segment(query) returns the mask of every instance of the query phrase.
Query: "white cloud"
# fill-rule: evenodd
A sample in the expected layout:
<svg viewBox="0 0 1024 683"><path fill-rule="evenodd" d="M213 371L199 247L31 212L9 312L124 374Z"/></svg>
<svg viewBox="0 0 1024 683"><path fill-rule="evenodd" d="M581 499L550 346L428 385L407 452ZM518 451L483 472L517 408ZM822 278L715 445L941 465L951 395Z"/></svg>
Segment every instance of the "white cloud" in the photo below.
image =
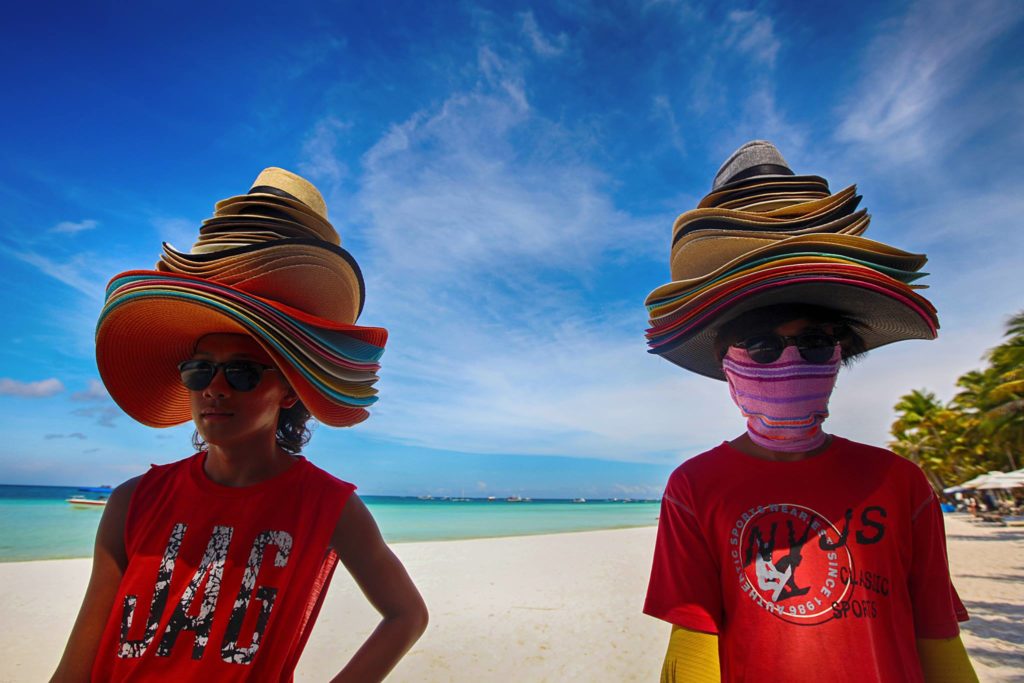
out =
<svg viewBox="0 0 1024 683"><path fill-rule="evenodd" d="M540 28L532 11L519 14L522 32L528 40L535 53L544 58L550 58L559 56L564 53L568 46L569 39L565 33L560 33L552 38L546 37Z"/></svg>
<svg viewBox="0 0 1024 683"><path fill-rule="evenodd" d="M160 242L166 242L178 250L189 251L198 238L200 222L180 217L163 217L153 219L151 223L157 232ZM158 256L155 256L153 260L157 260Z"/></svg>
<svg viewBox="0 0 1024 683"><path fill-rule="evenodd" d="M349 169L335 153L339 134L351 128L351 124L343 121L334 116L328 116L318 122L303 144L303 161L299 165L299 171L323 186L323 190L329 195L335 191L340 183L349 176Z"/></svg>
<svg viewBox="0 0 1024 683"><path fill-rule="evenodd" d="M777 105L773 84L766 80L755 85L742 100L740 115L729 128L728 134L719 148L719 158L724 160L741 144L752 139L766 139L771 141L779 148L790 163L801 154L806 142L806 134L802 128L789 122Z"/></svg>
<svg viewBox="0 0 1024 683"><path fill-rule="evenodd" d="M70 397L72 401L89 404L85 407L77 408L72 411L72 415L93 419L98 426L115 427L115 421L124 414L116 405L103 384L99 380L90 379L86 390L73 393Z"/></svg>
<svg viewBox="0 0 1024 683"><path fill-rule="evenodd" d="M657 407L660 385L687 391L676 372L644 353L642 291L636 291L626 303L595 308L596 289L613 282L621 260L661 259L667 227L618 211L604 187L607 178L576 155L572 131L536 115L520 95L523 83L516 68L500 59L493 49L480 50L482 83L473 91L453 93L439 108L419 111L388 132L364 157L355 199L368 258L363 258L368 290L367 324L384 323L392 330L381 382L383 398L372 420L361 428L380 437L431 448L490 453L532 453L635 460L659 459L693 442L678 421L677 398Z"/></svg>
<svg viewBox="0 0 1024 683"><path fill-rule="evenodd" d="M392 126L362 158L352 199L368 293L364 324L383 324L392 330L373 418L359 429L377 438L426 448L470 452L576 456L640 462L677 462L742 432L744 424L723 383L696 377L644 352L642 290L618 278L624 268L663 268L666 224L623 212L613 202L609 178L578 154L574 131L531 108L521 65L503 58L500 45L478 49L478 83ZM917 386L946 387L982 353L991 326L975 316L975 326L954 327L937 343L908 343L877 351L860 366L842 376L829 426L838 433L874 443L884 442L896 398ZM804 130L789 123L777 104L771 77L745 92L720 159L746 138L769 137L791 157L800 158L806 145ZM750 51L755 69L771 70L780 48L770 17L735 12L727 29L738 52ZM909 233L924 222L899 219ZM655 100L655 110L666 116L668 101Z"/></svg>
<svg viewBox="0 0 1024 683"><path fill-rule="evenodd" d="M774 23L772 18L761 14L754 10L732 10L727 16L727 30L724 44L726 48L751 57L769 68L773 68L781 45L774 32Z"/></svg>
<svg viewBox="0 0 1024 683"><path fill-rule="evenodd" d="M56 233L73 235L78 233L96 228L98 224L97 220L88 219L77 222L63 221L54 226L50 231Z"/></svg>
<svg viewBox="0 0 1024 683"><path fill-rule="evenodd" d="M115 427L115 421L125 414L115 405L112 403L109 405L97 405L73 410L71 414L81 417L85 417L94 419L96 425L110 428Z"/></svg>
<svg viewBox="0 0 1024 683"><path fill-rule="evenodd" d="M33 266L43 273L78 291L91 299L102 300L109 275L117 271L108 267L106 261L95 258L92 254L86 253L75 254L63 261L31 251L23 251L7 248L8 253L22 261Z"/></svg>
<svg viewBox="0 0 1024 683"><path fill-rule="evenodd" d="M967 2L959 0L915 0L902 18L883 25L878 35L865 49L864 75L842 107L844 115L835 135L840 141L867 145L894 163L904 163L942 152L951 140L950 126L973 128L987 121L984 111L975 111L969 101L947 110L945 118L937 116L938 111L953 101L957 94L970 83L989 55L995 41L1024 17L1024 4L1013 0L982 0Z"/></svg>
<svg viewBox="0 0 1024 683"><path fill-rule="evenodd" d="M0 395L13 396L25 398L43 398L52 396L62 392L64 387L60 380L53 378L32 382L24 382L7 378L0 378Z"/></svg>
<svg viewBox="0 0 1024 683"><path fill-rule="evenodd" d="M955 392L955 380L961 373L982 367L980 356L986 348L995 344L1001 331L990 323L986 325L979 321L974 325L960 325L941 332L938 340L902 342L870 352L866 358L852 368L841 370L830 408L832 415L826 423L825 429L855 440L882 446L888 442L889 429L895 417L893 407L901 396L915 389L928 389L935 392L943 400L949 400Z"/></svg>
<svg viewBox="0 0 1024 683"><path fill-rule="evenodd" d="M91 379L86 389L82 391L73 393L70 398L74 401L84 402L109 401L110 397L104 385L99 380Z"/></svg>
<svg viewBox="0 0 1024 683"><path fill-rule="evenodd" d="M652 108L653 118L662 120L668 132L668 139L674 149L684 156L686 151L683 136L673 107L668 97L664 95L658 95L654 97Z"/></svg>
<svg viewBox="0 0 1024 683"><path fill-rule="evenodd" d="M383 437L427 447L481 453L506 453L590 457L626 461L676 461L704 450L742 425L722 383L692 376L644 352L640 331L643 325L638 315L636 330L624 333L596 319L542 333L516 335L514 331L493 327L482 331L468 324L459 328L449 321L438 321L435 340L427 333L415 340L396 338L384 361L383 400L365 429Z"/></svg>

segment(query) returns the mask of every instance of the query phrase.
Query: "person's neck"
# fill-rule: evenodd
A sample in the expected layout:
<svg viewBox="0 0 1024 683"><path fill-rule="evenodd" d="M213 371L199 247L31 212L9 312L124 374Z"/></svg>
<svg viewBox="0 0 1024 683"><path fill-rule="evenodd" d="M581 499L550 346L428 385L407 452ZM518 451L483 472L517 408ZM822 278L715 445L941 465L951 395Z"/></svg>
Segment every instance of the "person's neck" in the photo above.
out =
<svg viewBox="0 0 1024 683"><path fill-rule="evenodd" d="M822 445L814 449L807 451L789 452L772 450L759 445L750 438L747 432L729 442L731 447L749 456L765 460L781 462L795 462L811 458L821 454L828 449L832 442L833 436L827 435Z"/></svg>
<svg viewBox="0 0 1024 683"><path fill-rule="evenodd" d="M265 444L235 445L228 447L209 444L204 464L204 472L211 481L224 486L233 487L242 487L254 485L278 475L291 467L295 461L295 457L289 454L278 446L275 442L269 446Z"/></svg>

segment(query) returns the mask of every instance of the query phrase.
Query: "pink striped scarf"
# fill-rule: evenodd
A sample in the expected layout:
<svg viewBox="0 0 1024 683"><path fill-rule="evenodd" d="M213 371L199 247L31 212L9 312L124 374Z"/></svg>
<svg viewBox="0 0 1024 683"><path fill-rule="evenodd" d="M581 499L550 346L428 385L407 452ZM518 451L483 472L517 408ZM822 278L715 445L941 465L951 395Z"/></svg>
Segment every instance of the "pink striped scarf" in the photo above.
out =
<svg viewBox="0 0 1024 683"><path fill-rule="evenodd" d="M765 448L776 451L791 452L809 451L822 445L827 437L820 426L828 416L828 402L835 383L841 360L841 352L838 344L829 362L818 365L809 363L800 356L796 345L786 346L780 357L770 364L759 364L751 360L744 349L730 347L723 361L723 370L727 378L732 398L747 419L747 430L752 441Z"/></svg>

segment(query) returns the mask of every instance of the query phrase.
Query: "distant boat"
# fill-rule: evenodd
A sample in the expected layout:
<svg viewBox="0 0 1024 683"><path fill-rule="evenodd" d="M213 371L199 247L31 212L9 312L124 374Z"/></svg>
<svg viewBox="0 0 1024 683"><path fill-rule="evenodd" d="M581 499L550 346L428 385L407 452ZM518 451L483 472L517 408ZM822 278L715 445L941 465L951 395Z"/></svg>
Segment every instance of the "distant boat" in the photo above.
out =
<svg viewBox="0 0 1024 683"><path fill-rule="evenodd" d="M65 500L74 507L100 507L105 506L107 502L107 498L88 498L84 496L75 495Z"/></svg>
<svg viewBox="0 0 1024 683"><path fill-rule="evenodd" d="M511 503L525 502L529 499L524 499L519 496L511 496L506 498L506 502Z"/></svg>
<svg viewBox="0 0 1024 683"><path fill-rule="evenodd" d="M89 494L100 494L96 497L90 497L80 494L74 494L65 501L75 507L101 507L106 505L108 497L112 492L112 487L105 485L97 487L81 487L77 490Z"/></svg>
<svg viewBox="0 0 1024 683"><path fill-rule="evenodd" d="M572 499L573 504L574 503L585 503L587 502L585 498L580 497Z"/></svg>

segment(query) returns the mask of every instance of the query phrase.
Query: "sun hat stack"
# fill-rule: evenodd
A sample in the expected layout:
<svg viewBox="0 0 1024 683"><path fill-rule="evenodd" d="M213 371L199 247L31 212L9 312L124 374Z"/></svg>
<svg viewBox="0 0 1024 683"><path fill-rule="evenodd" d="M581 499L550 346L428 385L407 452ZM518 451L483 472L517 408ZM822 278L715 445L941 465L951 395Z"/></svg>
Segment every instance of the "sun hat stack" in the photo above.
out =
<svg viewBox="0 0 1024 683"><path fill-rule="evenodd" d="M139 422L156 427L172 426L191 420L188 392L181 384L176 365L190 357L199 338L210 333L235 333L251 335L269 354L314 417L331 426L350 426L368 418L367 408L377 400L375 385L387 336L385 328L356 326L366 296L364 283L357 261L342 247L340 237L328 219L326 204L317 189L303 178L277 167L262 171L248 193L217 202L214 216L202 223L197 241L187 253L165 243L156 270L135 270L116 275L109 283L96 334L97 362L104 383L117 404Z"/></svg>
<svg viewBox="0 0 1024 683"><path fill-rule="evenodd" d="M719 327L743 313L775 304L804 303L836 310L851 319L868 349L904 339L933 339L939 327L935 309L917 290L923 287L913 283L926 274L920 271L927 259L863 237L870 220L854 185L832 194L827 181L819 176L795 175L772 143L757 139L745 144L727 159L715 177L711 191L695 208L680 215L673 224L670 263L672 281L654 290L645 300L651 325L647 332L649 351L698 374L725 380L714 344Z"/></svg>

